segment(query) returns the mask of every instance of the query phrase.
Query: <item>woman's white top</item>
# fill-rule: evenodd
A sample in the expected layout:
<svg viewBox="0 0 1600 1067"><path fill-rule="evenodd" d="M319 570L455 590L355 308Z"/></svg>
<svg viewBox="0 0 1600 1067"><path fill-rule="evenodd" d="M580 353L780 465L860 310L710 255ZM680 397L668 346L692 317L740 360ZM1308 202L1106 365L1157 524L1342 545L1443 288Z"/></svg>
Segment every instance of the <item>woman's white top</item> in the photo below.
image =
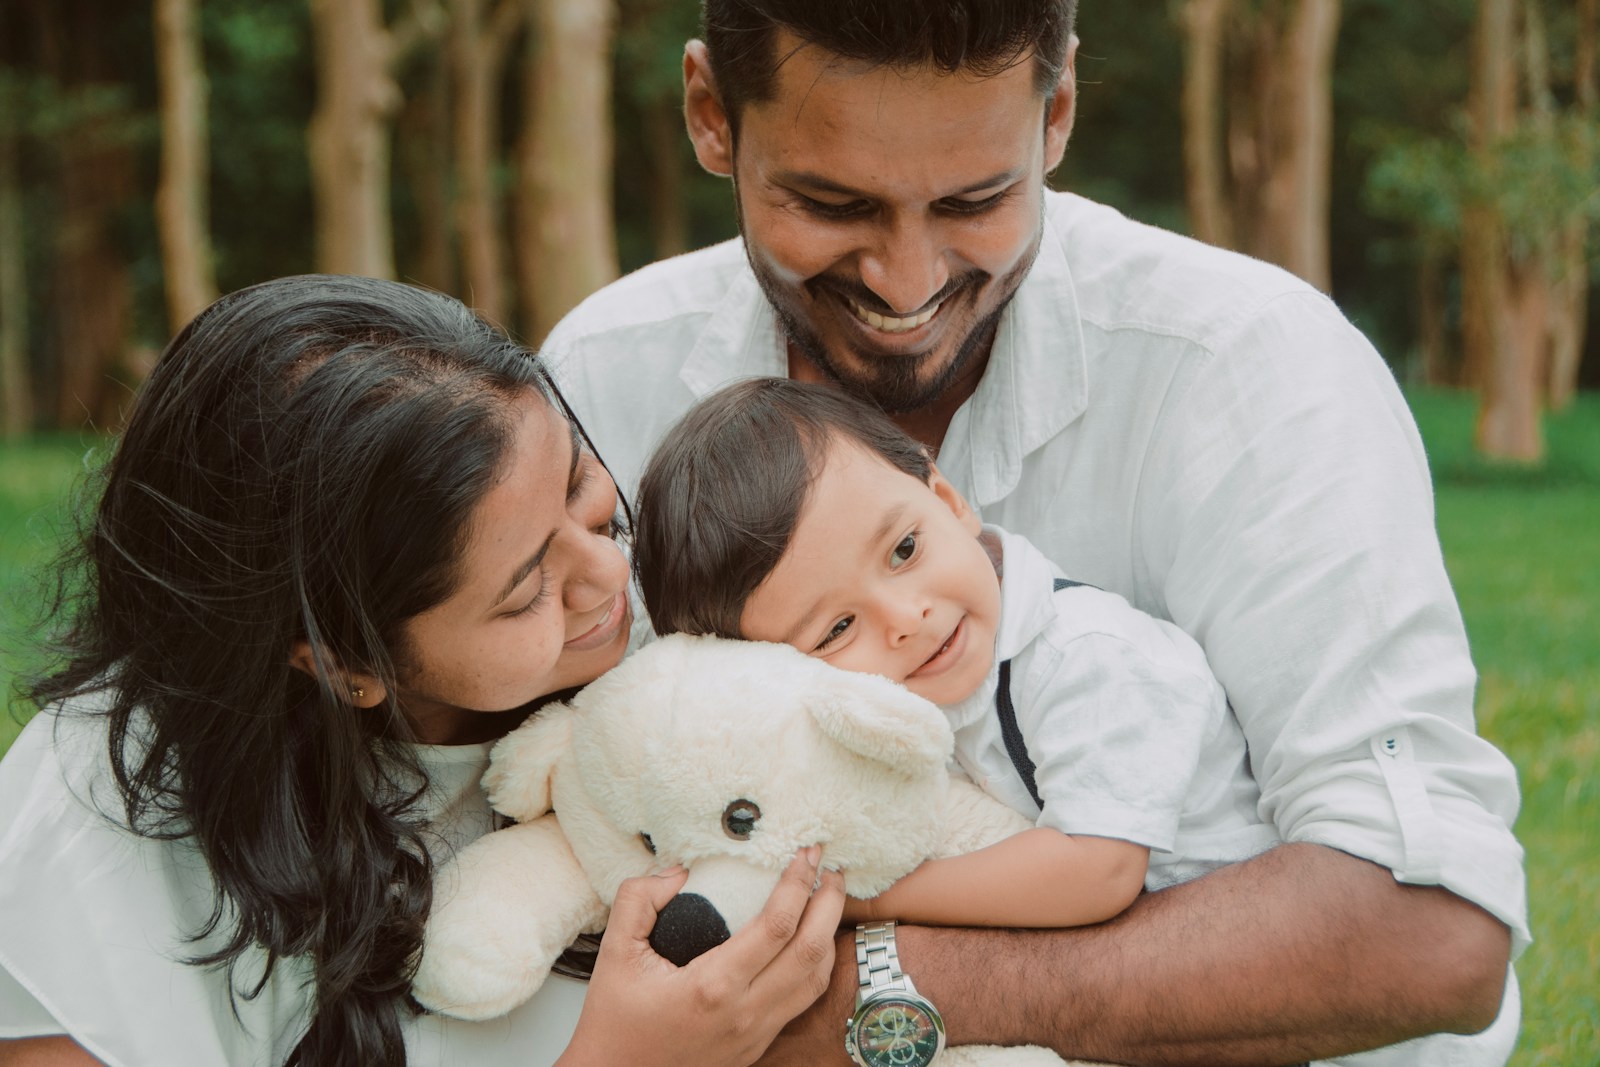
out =
<svg viewBox="0 0 1600 1067"><path fill-rule="evenodd" d="M209 871L189 843L144 839L128 831L107 760L105 722L100 716L40 714L29 724L0 764L0 991L0 1039L66 1034L103 1062L122 1067L149 1065L282 1065L309 1022L307 969L300 960L281 961L259 997L229 999L225 971L182 963L209 946L185 940L209 917L213 898ZM409 1062L420 1064L543 1067L554 1062L569 1041L583 1000L585 983L552 975L532 1000L503 1019L474 1024L423 1015L405 1028ZM489 745L417 748L432 785L426 807L438 838L431 849L436 859L490 830L493 818L479 783ZM237 984L248 980L258 954L238 969Z"/></svg>

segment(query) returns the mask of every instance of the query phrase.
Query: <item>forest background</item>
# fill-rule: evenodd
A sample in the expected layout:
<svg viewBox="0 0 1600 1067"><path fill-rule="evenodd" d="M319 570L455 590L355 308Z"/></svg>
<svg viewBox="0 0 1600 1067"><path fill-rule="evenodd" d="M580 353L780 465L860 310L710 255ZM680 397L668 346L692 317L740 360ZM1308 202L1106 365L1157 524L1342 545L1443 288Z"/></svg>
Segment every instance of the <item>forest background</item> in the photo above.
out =
<svg viewBox="0 0 1600 1067"><path fill-rule="evenodd" d="M1435 478L1441 536L1480 668L1478 726L1516 761L1525 797L1517 832L1527 848L1535 943L1519 965L1526 1015L1514 1066L1600 1063L1600 856L1592 829L1600 820L1600 356L1600 77L1596 60L1598 0L1083 0L1077 129L1053 184L1114 205L1132 217L1278 262L1327 291L1386 355L1417 413ZM167 338L214 295L283 274L325 270L395 277L454 293L533 345L568 308L622 271L736 234L729 187L696 168L681 122L680 55L699 18L694 0L0 0L0 687L31 668L35 575L65 531L69 490L103 450ZM19 728L0 715L0 753Z"/></svg>

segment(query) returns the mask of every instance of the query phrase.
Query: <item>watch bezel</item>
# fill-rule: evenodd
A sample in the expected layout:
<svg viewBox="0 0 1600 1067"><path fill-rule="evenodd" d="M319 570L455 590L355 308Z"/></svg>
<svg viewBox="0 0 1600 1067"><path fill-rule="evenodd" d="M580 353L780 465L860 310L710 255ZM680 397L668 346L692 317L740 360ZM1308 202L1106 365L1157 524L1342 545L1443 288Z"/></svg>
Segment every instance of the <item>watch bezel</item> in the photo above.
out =
<svg viewBox="0 0 1600 1067"><path fill-rule="evenodd" d="M927 1067L935 1062L946 1047L945 1025L941 1013L928 998L912 990L896 989L880 989L864 997L856 1007L846 1024L846 1049L852 1060L863 1067L874 1067L862 1054L856 1035L870 1016L899 1002L913 1008L931 1020L935 1037L935 1048L928 1058L908 1065L906 1067Z"/></svg>

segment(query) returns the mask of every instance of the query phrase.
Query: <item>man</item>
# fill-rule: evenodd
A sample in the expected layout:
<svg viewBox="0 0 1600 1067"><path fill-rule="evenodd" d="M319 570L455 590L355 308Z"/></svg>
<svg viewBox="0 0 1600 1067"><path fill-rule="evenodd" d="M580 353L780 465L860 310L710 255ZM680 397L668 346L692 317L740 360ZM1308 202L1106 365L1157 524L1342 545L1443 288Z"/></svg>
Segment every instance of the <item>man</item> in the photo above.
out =
<svg viewBox="0 0 1600 1067"><path fill-rule="evenodd" d="M1070 1056L1127 1063L1282 1063L1338 1057L1360 1064L1496 1064L1509 1055L1519 1010L1508 960L1528 942L1520 849L1509 831L1519 803L1511 765L1472 731L1473 668L1434 532L1430 482L1413 422L1382 360L1322 295L1276 269L1135 224L1099 205L1044 189L1071 132L1075 92L1072 0L1008 4L922 0L705 0L706 41L689 43L684 60L688 129L701 165L732 180L743 239L647 268L594 296L557 328L546 347L573 404L627 492L655 441L691 401L728 379L766 373L834 383L874 400L937 454L940 468L989 520L1027 536L1075 578L1118 591L1140 608L1178 623L1202 643L1248 735L1263 811L1289 843L1252 861L1144 898L1117 920L1091 929L1052 932L898 929L898 963L947 1024L951 1042L1045 1043ZM770 1063L848 1063L838 1028L857 1002L856 944L842 934L833 986L767 1053ZM875 966L887 956L878 931L859 946Z"/></svg>

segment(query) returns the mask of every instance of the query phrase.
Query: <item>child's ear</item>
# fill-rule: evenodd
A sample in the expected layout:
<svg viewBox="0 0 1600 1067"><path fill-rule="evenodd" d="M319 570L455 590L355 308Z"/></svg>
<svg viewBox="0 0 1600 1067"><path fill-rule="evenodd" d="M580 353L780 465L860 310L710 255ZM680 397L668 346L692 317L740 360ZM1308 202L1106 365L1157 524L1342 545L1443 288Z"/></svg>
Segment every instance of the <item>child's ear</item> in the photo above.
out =
<svg viewBox="0 0 1600 1067"><path fill-rule="evenodd" d="M387 695L386 688L375 676L357 671L348 671L336 668L329 678L336 691L342 691L348 703L355 707L372 708L382 703ZM317 658L309 641L303 637L292 642L288 663L292 667L315 679L321 677L317 669ZM331 663L333 658L325 656Z"/></svg>
<svg viewBox="0 0 1600 1067"><path fill-rule="evenodd" d="M961 493L946 479L940 473L936 465L930 463L931 469L928 484L933 491L951 510L966 530L974 536L980 534L982 525L980 518Z"/></svg>

